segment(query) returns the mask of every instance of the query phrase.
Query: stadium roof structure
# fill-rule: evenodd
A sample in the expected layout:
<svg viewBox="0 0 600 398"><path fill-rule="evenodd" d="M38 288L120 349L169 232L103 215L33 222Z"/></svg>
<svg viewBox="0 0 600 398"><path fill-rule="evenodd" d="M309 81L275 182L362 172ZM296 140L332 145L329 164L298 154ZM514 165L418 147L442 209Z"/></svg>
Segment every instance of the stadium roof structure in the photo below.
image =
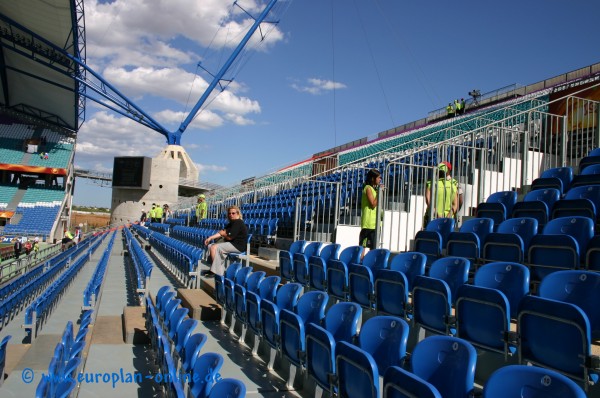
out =
<svg viewBox="0 0 600 398"><path fill-rule="evenodd" d="M39 119L53 125L76 132L85 119L85 85L81 83L85 78L85 42L83 0L20 0L0 2L0 103L4 108Z"/></svg>

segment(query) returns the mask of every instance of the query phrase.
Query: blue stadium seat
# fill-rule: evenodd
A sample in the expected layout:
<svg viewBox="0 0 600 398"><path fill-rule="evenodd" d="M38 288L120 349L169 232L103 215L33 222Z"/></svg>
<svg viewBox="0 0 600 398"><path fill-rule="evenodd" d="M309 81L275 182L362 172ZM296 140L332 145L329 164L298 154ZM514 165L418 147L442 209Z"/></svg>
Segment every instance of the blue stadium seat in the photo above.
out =
<svg viewBox="0 0 600 398"><path fill-rule="evenodd" d="M411 358L412 373L434 386L444 398L463 398L473 394L475 370L477 355L476 351L471 344L464 340L448 336L430 336L421 341L415 346Z"/></svg>
<svg viewBox="0 0 600 398"><path fill-rule="evenodd" d="M373 309L375 304L374 295L374 288L375 276L378 271L387 268L390 254L390 251L386 249L375 249L369 251L364 257L361 264L350 264L348 267L348 283L349 297L350 301L356 302L364 308Z"/></svg>
<svg viewBox="0 0 600 398"><path fill-rule="evenodd" d="M310 257L314 256L318 256L323 246L323 242L310 242L304 248L303 252L298 252L293 255L294 282L300 283L301 285L306 286L308 285L309 275L309 261Z"/></svg>
<svg viewBox="0 0 600 398"><path fill-rule="evenodd" d="M202 349L208 338L205 334L201 333L197 333L190 336L187 341L182 352L181 359L181 368L184 374L189 374L192 370L195 364L196 360L199 356Z"/></svg>
<svg viewBox="0 0 600 398"><path fill-rule="evenodd" d="M591 367L597 367L593 362L591 347L591 334L589 321L585 313L578 307L569 303L533 296L525 296L521 302L517 319L517 328L519 335L518 351L520 364L531 364L555 370L569 377L582 381L586 390L589 383L596 383L599 377Z"/></svg>
<svg viewBox="0 0 600 398"><path fill-rule="evenodd" d="M405 252L403 253L398 253L389 261L389 270L402 272L405 276L408 282L407 289L410 292L412 288L412 284L416 275L425 275L426 262L427 258L423 253L415 252Z"/></svg>
<svg viewBox="0 0 600 398"><path fill-rule="evenodd" d="M337 386L337 396L352 398L379 397L379 374L377 365L371 355L362 349L344 341L340 341L335 346L335 363Z"/></svg>
<svg viewBox="0 0 600 398"><path fill-rule="evenodd" d="M266 273L263 271L257 271L251 273L247 278L245 286L237 284L234 287L235 302L234 319L238 321L242 324L243 330L238 341L242 342L244 340L246 331L248 326L247 312L246 303L247 305L246 294L247 292L258 293L259 287L265 277ZM232 327L229 331L232 332L234 328L232 323Z"/></svg>
<svg viewBox="0 0 600 398"><path fill-rule="evenodd" d="M274 300L264 299L260 302L261 332L261 336L273 349L278 350L280 342L279 325L280 325L279 318L281 310L285 309L294 312L299 298L303 291L303 286L298 283L290 282L281 286L277 292ZM275 357L275 351L271 349L271 359L267 367L271 371Z"/></svg>
<svg viewBox="0 0 600 398"><path fill-rule="evenodd" d="M481 256L481 251L488 235L493 232L494 226L494 221L490 218L473 218L463 222L458 232L450 232L446 247L447 256L455 256L464 257L470 260L473 264L477 264L480 260Z"/></svg>
<svg viewBox="0 0 600 398"><path fill-rule="evenodd" d="M285 309L280 312L280 323L281 349L282 355L288 359L292 365L298 368L302 368L305 364L306 360L306 327L310 322L320 325L325 316L325 311L328 301L328 295L320 291L312 291L302 295L298 301L295 311ZM292 388L293 379L295 372L290 372L290 376L288 379L288 387Z"/></svg>
<svg viewBox="0 0 600 398"><path fill-rule="evenodd" d="M464 284L458 289L455 314L456 320L456 336L470 342L475 346L482 349L504 354L505 360L516 352L516 335L511 334L510 325L510 305L508 299L500 290L484 287Z"/></svg>
<svg viewBox="0 0 600 398"><path fill-rule="evenodd" d="M455 221L453 218L437 218L428 223L425 230L418 231L415 236L414 243L415 247L414 251L422 253L427 256L427 265L429 265L442 255L442 250L445 249L448 238L450 234L454 229Z"/></svg>
<svg viewBox="0 0 600 398"><path fill-rule="evenodd" d="M496 232L488 234L482 250L482 257L485 262L504 261L522 263L526 262L529 247L532 239L538 232L538 223L536 219L529 217L521 217L506 220L499 225Z"/></svg>
<svg viewBox="0 0 600 398"><path fill-rule="evenodd" d="M513 208L512 218L527 217L535 218L538 222L538 228L542 229L551 217L551 212L555 202L559 200L561 195L559 190L554 188L544 189L534 190L527 193L521 202L517 202Z"/></svg>
<svg viewBox="0 0 600 398"><path fill-rule="evenodd" d="M337 342L344 341L352 343L357 334L358 323L362 314L362 309L357 303L342 302L334 305L327 311L323 327L313 323L308 323L306 330L306 367L308 374L316 383L318 387L330 393L333 393L334 387L330 375L336 374L335 361L335 347Z"/></svg>
<svg viewBox="0 0 600 398"><path fill-rule="evenodd" d="M537 235L532 238L529 250L529 264L534 280L539 281L552 272L563 269L577 269L585 261L586 251L589 242L594 234L594 224L592 220L586 217L563 217L555 219L549 221L542 233Z"/></svg>
<svg viewBox="0 0 600 398"><path fill-rule="evenodd" d="M246 394L246 388L245 384L240 381L236 379L228 378L224 378L217 381L213 386L208 394L207 398L244 398Z"/></svg>
<svg viewBox="0 0 600 398"><path fill-rule="evenodd" d="M568 270L564 271L557 271L546 276L541 282L538 293L540 297L546 298L569 303L576 305L584 311L588 318L593 339L600 339L600 309L597 304L600 303L600 274L588 271Z"/></svg>
<svg viewBox="0 0 600 398"><path fill-rule="evenodd" d="M6 360L6 354L8 342L11 339L11 335L6 335L8 336L4 337L0 343L0 387L2 386L4 379L4 372Z"/></svg>
<svg viewBox="0 0 600 398"><path fill-rule="evenodd" d="M309 276L308 278L311 289L326 291L327 289L327 264L330 259L338 259L340 254L341 244L328 244L322 248L318 256L311 256L309 259Z"/></svg>
<svg viewBox="0 0 600 398"><path fill-rule="evenodd" d="M360 348L371 355L377 366L379 372L384 373L391 366L404 366L404 362L406 357L406 348L410 326L403 319L393 316L374 316L366 321L361 327L358 340L358 344Z"/></svg>
<svg viewBox="0 0 600 398"><path fill-rule="evenodd" d="M515 397L522 396L526 393L527 398L586 398L585 392L573 381L561 374L551 370L535 366L515 365L510 365L501 368L495 371L486 382L483 391L483 398L496 398Z"/></svg>
<svg viewBox="0 0 600 398"><path fill-rule="evenodd" d="M494 220L494 227L497 229L500 224L511 216L513 208L517 201L517 191L500 191L492 194L488 197L485 203L481 203L477 206L476 215L477 218L490 218Z"/></svg>
<svg viewBox="0 0 600 398"><path fill-rule="evenodd" d="M503 262L492 262L485 265L478 269L475 275L473 285L500 290L506 297L510 306L510 314L511 318L516 318L519 304L522 298L529 294L530 282L530 270L524 265L519 263Z"/></svg>
<svg viewBox="0 0 600 398"><path fill-rule="evenodd" d="M197 358L193 368L193 374L203 375L205 377L200 377L195 379L193 378L190 384L190 391L189 389L190 396L194 398L207 397L213 387L217 381L217 377L225 359L219 354L210 352L201 355Z"/></svg>
<svg viewBox="0 0 600 398"><path fill-rule="evenodd" d="M292 243L290 247L289 251L281 250L279 252L279 266L280 270L281 278L286 281L293 281L295 276L294 269L294 261L293 257L295 253L302 253L307 242L303 240L299 240Z"/></svg>
<svg viewBox="0 0 600 398"><path fill-rule="evenodd" d="M261 335L262 331L261 311L260 310L261 301L265 299L272 301L274 300L281 277L272 275L263 279L258 288L258 293L246 291L246 312L245 316L246 320L247 328L253 331L255 338L253 349L253 355L257 355L258 345L258 340Z"/></svg>
<svg viewBox="0 0 600 398"><path fill-rule="evenodd" d="M414 397L425 398L442 398L442 397L438 390L431 384L412 373L400 367L393 366L388 368L383 377L383 398L410 398Z"/></svg>

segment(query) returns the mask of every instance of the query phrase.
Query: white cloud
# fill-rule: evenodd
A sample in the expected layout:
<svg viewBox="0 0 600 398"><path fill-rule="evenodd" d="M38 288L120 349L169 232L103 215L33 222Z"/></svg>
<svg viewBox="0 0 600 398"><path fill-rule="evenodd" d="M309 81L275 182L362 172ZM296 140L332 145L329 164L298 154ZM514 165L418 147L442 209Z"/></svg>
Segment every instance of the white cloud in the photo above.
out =
<svg viewBox="0 0 600 398"><path fill-rule="evenodd" d="M103 168L101 169L112 168L113 158L117 156L155 156L162 150L166 143L166 139L160 135L153 132L149 134L148 128L125 118L120 118L105 112L97 112L92 119L86 121L79 131L76 154L76 163L86 169Z"/></svg>
<svg viewBox="0 0 600 398"><path fill-rule="evenodd" d="M201 174L205 174L211 172L218 172L220 173L228 171L228 169L226 166L212 165L205 165L197 163L196 164L196 165L200 173Z"/></svg>
<svg viewBox="0 0 600 398"><path fill-rule="evenodd" d="M330 80L325 80L314 78L308 78L306 84L302 85L296 83L292 83L291 87L300 92L304 92L309 93L315 95L319 95L329 91L344 89L348 87L344 84L339 82L335 82Z"/></svg>

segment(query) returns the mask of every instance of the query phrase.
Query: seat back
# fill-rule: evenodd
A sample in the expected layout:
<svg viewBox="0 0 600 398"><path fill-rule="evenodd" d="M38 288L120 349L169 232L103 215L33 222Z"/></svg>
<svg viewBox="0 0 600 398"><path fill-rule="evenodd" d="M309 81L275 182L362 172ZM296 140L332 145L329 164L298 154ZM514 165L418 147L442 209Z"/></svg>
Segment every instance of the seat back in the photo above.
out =
<svg viewBox="0 0 600 398"><path fill-rule="evenodd" d="M337 378L338 382L337 387L339 396L351 398L379 398L379 378L378 367L370 354L360 348L343 341L336 344L335 349L335 358Z"/></svg>
<svg viewBox="0 0 600 398"><path fill-rule="evenodd" d="M192 380L190 384L190 392L194 397L207 396L209 392L216 383L217 377L225 359L218 353L209 352L203 354L197 358L193 368L193 374L204 376Z"/></svg>
<svg viewBox="0 0 600 398"><path fill-rule="evenodd" d="M369 318L361 327L359 337L359 346L372 356L380 372L383 373L391 366L403 366L406 355L406 348L409 330L409 326L403 319L393 316L380 316Z"/></svg>
<svg viewBox="0 0 600 398"><path fill-rule="evenodd" d="M256 271L251 273L248 277L246 281L246 285L245 285L247 290L256 293L258 290L258 288L265 277L266 273L265 271Z"/></svg>
<svg viewBox="0 0 600 398"><path fill-rule="evenodd" d="M253 267L242 267L236 274L233 280L234 280L235 284L246 286L247 280L250 274L253 270Z"/></svg>
<svg viewBox="0 0 600 398"><path fill-rule="evenodd" d="M213 386L208 394L207 398L242 398L246 396L246 389L245 384L240 381L236 379L230 378L226 378L222 379L219 379Z"/></svg>
<svg viewBox="0 0 600 398"><path fill-rule="evenodd" d="M360 263L362 255L364 248L361 246L349 246L342 250L337 259L347 265L353 263Z"/></svg>
<svg viewBox="0 0 600 398"><path fill-rule="evenodd" d="M514 347L509 347L507 337L510 330L510 305L505 295L499 290L485 287L469 285L463 285L458 289L456 303L456 336L470 342L480 348L504 354L505 358L514 351Z"/></svg>
<svg viewBox="0 0 600 398"><path fill-rule="evenodd" d="M452 218L438 218L430 221L427 225L425 229L427 231L436 232L440 233L442 239L441 241L442 247L445 247L449 234L454 230L455 226L455 220Z"/></svg>
<svg viewBox="0 0 600 398"><path fill-rule="evenodd" d="M312 322L319 325L325 316L325 311L328 301L328 297L327 293L319 291L311 291L304 294L297 300L296 313L305 323Z"/></svg>
<svg viewBox="0 0 600 398"><path fill-rule="evenodd" d="M536 219L529 217L519 217L517 218L513 218L506 220L499 225L497 231L499 233L512 233L516 234L520 236L523 242L524 250L527 251L532 237L538 233L538 223Z"/></svg>
<svg viewBox="0 0 600 398"><path fill-rule="evenodd" d="M570 188L571 183L573 179L574 173L572 167L557 167L553 168L547 169L543 171L540 177L543 178L557 178L561 180L563 188L563 192L567 192Z"/></svg>
<svg viewBox="0 0 600 398"><path fill-rule="evenodd" d="M478 269L475 275L473 285L500 290L506 297L510 305L510 317L516 318L520 301L525 296L529 294L530 278L530 270L524 265L519 263L507 262L492 262L485 265Z"/></svg>
<svg viewBox="0 0 600 398"><path fill-rule="evenodd" d="M389 269L402 272L406 277L408 283L407 290L410 291L414 280L415 276L425 274L426 257L424 254L417 252L405 252L396 254L391 260L389 264Z"/></svg>
<svg viewBox="0 0 600 398"><path fill-rule="evenodd" d="M400 271L383 269L377 272L375 276L374 292L376 297L375 308L378 314L394 315L400 317L407 317L408 300L409 286L406 275Z"/></svg>
<svg viewBox="0 0 600 398"><path fill-rule="evenodd" d="M447 320L451 313L451 292L447 283L440 279L424 276L417 276L414 281L412 292L413 320L415 324L426 329L437 333L448 334L449 330L449 326Z"/></svg>
<svg viewBox="0 0 600 398"><path fill-rule="evenodd" d="M384 375L383 382L383 398L411 398L415 397L424 398L442 398L438 390L431 384L412 373L399 367L393 366L388 368Z"/></svg>
<svg viewBox="0 0 600 398"><path fill-rule="evenodd" d="M230 264L225 271L224 278L227 279L234 280L236 275L241 268L242 268L242 264L240 262L236 262L231 264Z"/></svg>
<svg viewBox="0 0 600 398"><path fill-rule="evenodd" d="M588 384L589 369L586 360L591 353L591 334L589 322L583 310L572 304L534 296L527 296L522 299L517 319L517 328L520 338L518 347L519 359L520 364L530 363L556 370L568 376Z"/></svg>
<svg viewBox="0 0 600 398"><path fill-rule="evenodd" d="M468 259L460 257L445 257L435 261L431 266L429 273L430 277L439 279L445 281L450 289L452 302L454 302L458 287L467 282L470 266L470 262Z"/></svg>
<svg viewBox="0 0 600 398"><path fill-rule="evenodd" d="M556 300L573 304L582 309L588 318L593 339L600 336L600 312L598 309L598 303L600 303L600 274L591 271L569 270L553 272L546 276L541 282L538 293L540 297Z"/></svg>
<svg viewBox="0 0 600 398"><path fill-rule="evenodd" d="M303 290L302 285L298 283L294 283L290 282L281 286L277 291L275 301L275 303L280 310L285 309L292 311L295 309L298 299Z"/></svg>
<svg viewBox="0 0 600 398"><path fill-rule="evenodd" d="M448 336L430 336L421 341L415 346L411 358L412 370L414 374L435 386L444 398L461 398L468 397L473 390L477 353L473 346L465 340Z"/></svg>
<svg viewBox="0 0 600 398"><path fill-rule="evenodd" d="M340 302L330 307L325 316L325 329L331 333L335 341L345 341L352 343L357 333L358 323L362 315L362 309L358 304L350 302Z"/></svg>
<svg viewBox="0 0 600 398"><path fill-rule="evenodd" d="M500 191L491 194L485 202L489 204L494 203L499 203L504 205L505 211L505 219L512 213L513 207L517 200L517 191Z"/></svg>
<svg viewBox="0 0 600 398"><path fill-rule="evenodd" d="M270 301L274 301L278 286L281 280L279 276L272 275L267 277L263 279L259 286L259 290L258 294L261 299L265 299Z"/></svg>
<svg viewBox="0 0 600 398"><path fill-rule="evenodd" d="M190 336L184 346L184 349L182 353L182 368L185 373L189 373L193 368L202 348L207 340L207 336L202 333L197 333Z"/></svg>
<svg viewBox="0 0 600 398"><path fill-rule="evenodd" d="M328 244L323 246L320 251L318 255L320 257L326 262L330 259L335 259L339 258L340 253L341 249L341 245L340 244L332 243L333 244Z"/></svg>
<svg viewBox="0 0 600 398"><path fill-rule="evenodd" d="M364 257L362 261L362 265L368 268L372 271L375 272L380 269L387 269L390 252L388 249L375 249L369 251Z"/></svg>
<svg viewBox="0 0 600 398"><path fill-rule="evenodd" d="M536 366L516 365L509 365L500 368L492 373L486 382L483 391L483 398L494 398L517 397L522 396L525 391L528 398L585 398L586 394L576 383L558 372Z"/></svg>
<svg viewBox="0 0 600 398"><path fill-rule="evenodd" d="M585 217L565 217L551 220L548 223L544 228L543 233L545 235L568 235L574 238L578 245L582 263L585 259L585 252L590 240L594 235L594 221Z"/></svg>

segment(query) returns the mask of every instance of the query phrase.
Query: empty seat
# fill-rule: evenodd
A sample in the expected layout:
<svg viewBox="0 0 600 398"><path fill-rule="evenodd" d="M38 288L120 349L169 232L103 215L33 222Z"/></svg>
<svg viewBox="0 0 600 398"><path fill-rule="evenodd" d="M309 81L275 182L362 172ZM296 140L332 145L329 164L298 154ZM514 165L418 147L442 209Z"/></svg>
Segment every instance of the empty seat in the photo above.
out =
<svg viewBox="0 0 600 398"><path fill-rule="evenodd" d="M483 389L483 398L523 397L526 392L526 398L586 398L585 392L573 381L561 374L551 370L535 366L515 365L509 365L496 370L487 380Z"/></svg>
<svg viewBox="0 0 600 398"><path fill-rule="evenodd" d="M503 262L492 262L485 265L478 269L475 275L473 285L480 286L500 290L506 297L510 306L510 314L511 318L516 318L519 304L522 298L529 294L530 276L530 270L524 265L519 263Z"/></svg>
<svg viewBox="0 0 600 398"><path fill-rule="evenodd" d="M363 350L371 355L377 366L379 372L384 373L391 366L403 366L406 355L406 348L409 330L409 326L403 319L393 316L374 316L366 321L361 327L358 340L358 344Z"/></svg>
<svg viewBox="0 0 600 398"><path fill-rule="evenodd" d="M580 308L572 304L533 296L527 296L522 299L517 320L517 328L519 335L518 351L520 364L531 364L552 369L582 382L587 390L588 383L595 383L598 379L598 375L591 370L594 359L591 353L591 332L588 318Z"/></svg>
<svg viewBox="0 0 600 398"><path fill-rule="evenodd" d="M411 358L411 365L412 373L434 386L444 398L462 398L471 396L474 386L475 368L478 355L472 345L463 339L447 336L430 336L421 341L415 346Z"/></svg>
<svg viewBox="0 0 600 398"><path fill-rule="evenodd" d="M308 266L310 257L319 255L320 251L323 246L323 242L311 242L307 244L302 252L298 252L293 255L293 259L294 263L293 268L294 272L294 276L293 280L298 283L304 286L308 286L309 271Z"/></svg>
<svg viewBox="0 0 600 398"><path fill-rule="evenodd" d="M488 197L485 203L481 203L477 206L476 215L477 218L489 218L493 219L495 228L497 228L501 223L512 215L512 211L514 206L517 201L517 191L500 191L492 194Z"/></svg>
<svg viewBox="0 0 600 398"><path fill-rule="evenodd" d="M408 316L407 306L409 293L413 285L415 276L424 274L425 270L426 258L424 254L416 252L406 252L395 255L390 262L390 268L386 269L378 270L375 276L374 293L375 291L375 308L378 314L382 314L393 315L405 318Z"/></svg>
<svg viewBox="0 0 600 398"><path fill-rule="evenodd" d="M456 336L468 341L478 348L503 354L505 359L516 352L515 336L510 333L510 307L507 297L499 290L485 287L469 285L463 285L458 289L456 303Z"/></svg>
<svg viewBox="0 0 600 398"><path fill-rule="evenodd" d="M384 375L383 382L382 393L383 398L410 398L414 397L423 398L443 398L435 386L414 374L400 367L393 366L393 367L388 368Z"/></svg>
<svg viewBox="0 0 600 398"><path fill-rule="evenodd" d="M529 262L532 273L532 277L537 281L541 280L547 275L552 272L563 269L575 269L579 268L580 263L585 261L586 252L584 248L587 248L590 240L593 236L594 227L592 220L586 217L563 217L556 219L550 220L544 228L542 234L537 235L532 238L529 250Z"/></svg>
<svg viewBox="0 0 600 398"><path fill-rule="evenodd" d="M542 229L551 217L551 212L555 202L559 200L561 195L559 190L554 188L549 188L545 189L540 189L531 191L525 195L522 202L517 202L513 208L512 218L525 217L535 218L538 222L538 228Z"/></svg>
<svg viewBox="0 0 600 398"><path fill-rule="evenodd" d="M491 218L474 218L469 220L464 221L458 232L451 232L447 241L446 251L449 256L456 256L468 258L474 265L478 262L481 256L481 251L488 235L493 232L494 222Z"/></svg>
<svg viewBox="0 0 600 398"><path fill-rule="evenodd" d="M342 301L346 301L348 298L348 266L352 263L360 263L362 254L364 249L362 246L351 246L342 251L338 259L330 259L327 265L326 276L327 274L327 291L330 296Z"/></svg>
<svg viewBox="0 0 600 398"><path fill-rule="evenodd" d="M328 244L322 248L318 256L312 256L309 258L308 273L309 271L308 279L310 287L317 290L326 291L327 287L327 264L330 259L338 259L340 254L341 244Z"/></svg>
<svg viewBox="0 0 600 398"><path fill-rule="evenodd" d="M425 230L418 231L415 236L414 245L416 249L413 250L427 255L427 265L429 265L442 255L442 250L445 249L448 238L450 234L454 229L455 221L453 218L437 218L428 223Z"/></svg>
<svg viewBox="0 0 600 398"><path fill-rule="evenodd" d="M592 338L596 339L600 337L600 309L597 304L600 303L600 274L588 271L570 270L565 271L559 271L549 274L541 281L538 294L541 297L566 302L576 305L583 310L587 316L590 323Z"/></svg>
<svg viewBox="0 0 600 398"><path fill-rule="evenodd" d="M335 346L335 360L337 396L351 398L364 398L368 397L375 398L379 398L379 374L377 365L372 357L369 353L362 349L344 341L340 341Z"/></svg>
<svg viewBox="0 0 600 398"><path fill-rule="evenodd" d="M358 323L362 314L362 309L357 303L342 302L334 305L328 310L325 317L324 326L320 326L314 323L308 323L306 330L306 367L308 374L316 383L318 387L331 393L334 387L331 383L330 375L336 373L335 362L335 346L338 341L345 341L351 343L357 334Z"/></svg>
<svg viewBox="0 0 600 398"><path fill-rule="evenodd" d="M284 280L293 281L295 275L294 272L294 268L293 255L296 253L302 253L307 242L303 240L299 240L292 243L288 251L282 250L279 251L279 266L281 277Z"/></svg>
<svg viewBox="0 0 600 398"><path fill-rule="evenodd" d="M357 303L363 307L370 309L374 308L375 302L374 297L374 288L375 276L378 271L387 268L390 254L390 251L386 249L375 249L368 252L363 259L361 264L350 264L348 268L348 287L350 300Z"/></svg>
<svg viewBox="0 0 600 398"><path fill-rule="evenodd" d="M526 258L531 241L538 232L538 223L536 219L529 217L507 219L498 226L497 232L489 233L484 244L482 257L485 262L504 261L522 263L526 261Z"/></svg>

